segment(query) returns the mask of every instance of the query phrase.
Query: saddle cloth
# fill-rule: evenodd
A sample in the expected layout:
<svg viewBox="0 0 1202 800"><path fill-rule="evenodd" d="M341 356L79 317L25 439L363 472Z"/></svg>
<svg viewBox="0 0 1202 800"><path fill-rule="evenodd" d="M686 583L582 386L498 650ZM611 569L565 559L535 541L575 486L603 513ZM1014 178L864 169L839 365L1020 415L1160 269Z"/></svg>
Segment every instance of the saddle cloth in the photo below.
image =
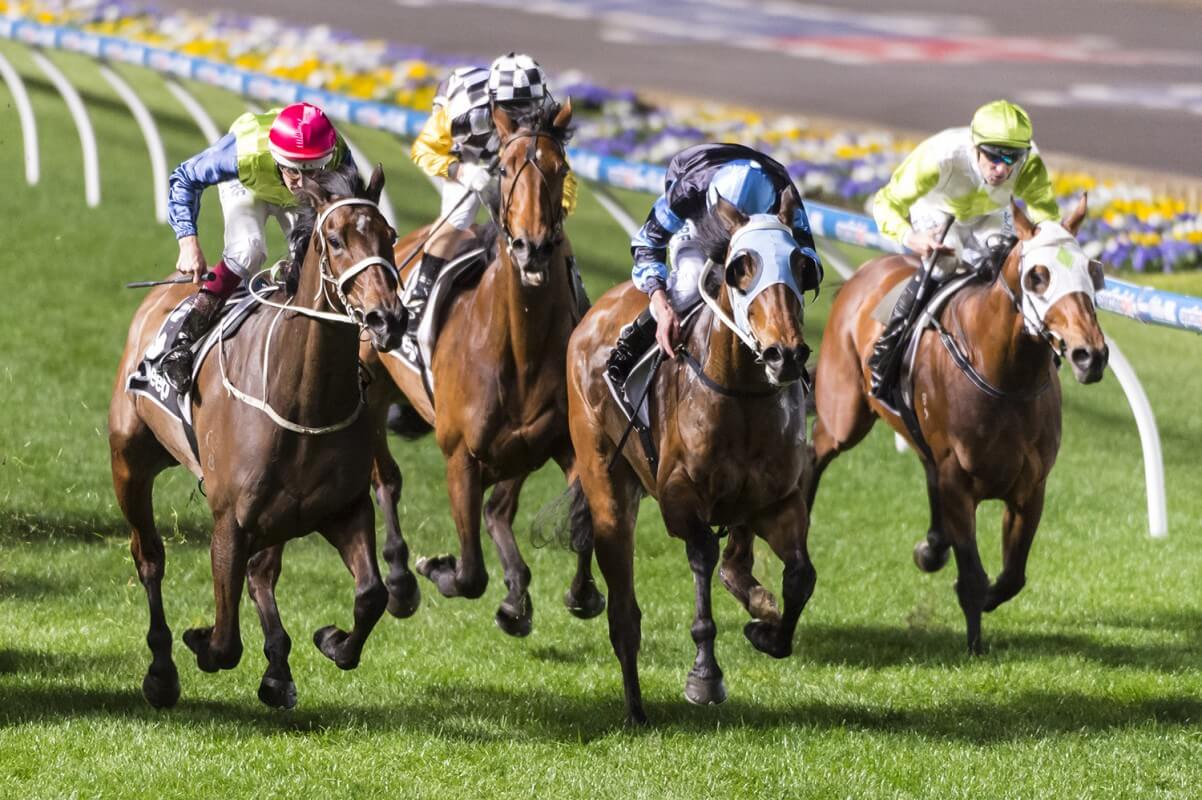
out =
<svg viewBox="0 0 1202 800"><path fill-rule="evenodd" d="M191 392L180 395L163 377L159 371L161 359L174 343L184 320L198 295L190 294L182 300L165 319L135 370L127 378L125 386L127 392L144 396L176 419L183 427L194 455L199 458L191 412ZM225 339L231 339L259 302L244 288L240 288L225 302L208 334L194 344L193 383L209 353L223 330ZM261 295L270 295L280 287L265 283L256 285L256 291Z"/></svg>

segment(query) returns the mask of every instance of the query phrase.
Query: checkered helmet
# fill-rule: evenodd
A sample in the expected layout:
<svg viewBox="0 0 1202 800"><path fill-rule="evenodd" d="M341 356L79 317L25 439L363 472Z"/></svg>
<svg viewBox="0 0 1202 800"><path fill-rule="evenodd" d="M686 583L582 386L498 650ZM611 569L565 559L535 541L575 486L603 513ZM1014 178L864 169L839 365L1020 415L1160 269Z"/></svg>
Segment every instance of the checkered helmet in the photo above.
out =
<svg viewBox="0 0 1202 800"><path fill-rule="evenodd" d="M541 104L547 93L547 75L534 59L527 55L510 52L494 60L490 67L488 85L490 96L495 103L506 104Z"/></svg>

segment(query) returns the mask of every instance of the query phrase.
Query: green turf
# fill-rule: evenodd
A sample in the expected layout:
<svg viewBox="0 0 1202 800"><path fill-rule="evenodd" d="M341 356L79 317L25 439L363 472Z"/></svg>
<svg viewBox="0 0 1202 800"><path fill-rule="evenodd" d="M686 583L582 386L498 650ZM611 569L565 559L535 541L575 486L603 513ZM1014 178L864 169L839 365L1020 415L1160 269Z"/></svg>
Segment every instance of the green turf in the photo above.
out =
<svg viewBox="0 0 1202 800"><path fill-rule="evenodd" d="M797 632L795 656L779 663L752 651L739 633L746 614L719 588L715 595L718 648L731 699L720 708L691 708L680 695L691 657L692 583L681 545L666 538L652 502L645 503L639 529L638 590L643 612L642 690L655 727L640 733L622 729L621 681L603 621L570 619L559 602L573 563L562 550L532 548L525 534L534 511L562 487L554 468L531 479L519 518L520 540L534 574L535 630L524 640L508 640L490 621L505 588L490 554L491 586L480 601L446 600L423 584L423 606L411 620L382 620L357 671L341 673L308 643L314 628L349 623L353 585L333 550L317 539L289 544L279 591L301 703L291 714L268 711L254 696L263 664L255 614L243 605L244 662L230 673L203 675L177 640L183 696L176 709L156 713L141 698L147 614L108 477L105 415L116 364L138 295L121 283L167 273L177 253L171 231L153 222L145 146L128 113L85 59L54 55L88 96L101 147L104 201L99 209L84 208L78 140L63 104L45 82L30 82L42 141L43 184L30 190L22 182L17 115L0 114L4 270L0 270L0 383L5 387L0 455L0 797L704 797L1193 797L1202 776L1202 693L1198 531L1202 522L1200 342L1192 335L1104 316L1104 326L1138 370L1161 426L1168 486L1170 538L1153 542L1146 536L1138 437L1115 377L1082 388L1065 375L1065 431L1024 593L985 620L988 655L964 656L963 621L951 588L955 570L923 576L910 563L910 549L925 526L926 499L916 459L896 453L884 428L829 469L815 510L810 547L820 580ZM168 545L166 609L174 633L212 621L206 506L188 476L176 470L159 480L155 508ZM392 446L407 475L401 517L415 553L434 554L455 547L439 454L427 441ZM569 231L594 295L628 274L627 239L586 191ZM350 128L354 142L385 164L402 228L432 216L437 200L394 139ZM173 164L204 144L190 120L154 77L123 68L154 108ZM979 512L981 548L991 574L999 562L999 507L989 503ZM197 93L222 125L243 107L238 99L198 86ZM220 223L214 196L205 198L201 237L211 257L219 251ZM30 78L37 72L22 48L3 42L0 49ZM819 339L830 291L806 317L811 340ZM776 587L780 570L761 550L757 572ZM621 196L637 219L645 212L646 196Z"/></svg>

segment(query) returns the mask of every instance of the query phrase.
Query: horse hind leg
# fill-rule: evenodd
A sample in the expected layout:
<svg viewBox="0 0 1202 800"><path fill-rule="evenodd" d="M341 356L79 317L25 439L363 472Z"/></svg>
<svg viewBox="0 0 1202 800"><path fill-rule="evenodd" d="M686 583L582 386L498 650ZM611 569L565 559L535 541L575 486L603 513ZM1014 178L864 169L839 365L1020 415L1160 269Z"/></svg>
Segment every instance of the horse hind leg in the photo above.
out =
<svg viewBox="0 0 1202 800"><path fill-rule="evenodd" d="M281 571L283 544L260 551L249 559L247 573L247 585L248 593L257 610L264 635L264 651L268 664L258 691L259 700L270 707L288 710L293 708L297 701L296 687L290 669L289 660L291 640L283 626L276 603L275 588Z"/></svg>
<svg viewBox="0 0 1202 800"><path fill-rule="evenodd" d="M988 613L1016 595L1025 586L1025 568L1031 545L1042 515L1045 483L1041 482L1027 501L1021 504L1008 500L1003 522L1003 568L986 595L984 610Z"/></svg>
<svg viewBox="0 0 1202 800"><path fill-rule="evenodd" d="M408 564L409 549L402 533L397 508L403 485L402 473L388 451L383 432L380 428L373 464L373 481L377 502L384 517L386 536L383 555L389 569L386 584L389 596L386 610L396 618L406 618L414 614L420 604L420 590L416 579Z"/></svg>
<svg viewBox="0 0 1202 800"><path fill-rule="evenodd" d="M149 628L146 640L152 655L152 661L143 680L142 691L147 701L155 708L171 708L178 702L180 691L178 672L172 657L172 634L165 617L162 594L162 582L165 566L165 547L154 523L152 493L155 476L170 462L170 458L143 426L137 435L125 436L114 433L110 438L112 475L116 497L124 515L131 526L131 554L146 594L149 610Z"/></svg>
<svg viewBox="0 0 1202 800"><path fill-rule="evenodd" d="M753 619L772 623L780 621L780 613L775 596L753 576L754 556L754 532L746 526L732 526L719 569L719 578L725 587L743 606Z"/></svg>
<svg viewBox="0 0 1202 800"><path fill-rule="evenodd" d="M508 590L495 615L495 622L502 631L511 636L523 637L529 634L532 628L533 606L529 591L531 575L529 568L520 554L513 531L512 524L517 512L521 488L527 476L523 475L518 478L497 483L493 489L483 511L485 526L496 548L503 570L505 584Z"/></svg>
<svg viewBox="0 0 1202 800"><path fill-rule="evenodd" d="M376 558L374 513L370 498L365 493L346 514L323 527L320 532L338 551L355 581L355 597L352 629L348 632L331 625L318 629L312 637L318 649L343 670L354 669L359 663L363 647L373 628L385 611L388 601L388 593L381 578Z"/></svg>
<svg viewBox="0 0 1202 800"><path fill-rule="evenodd" d="M876 418L869 405L864 390L860 361L849 341L844 348L833 346L829 357L824 350L825 361L820 360L816 378L815 401L816 413L810 449L813 466L807 477L805 489L806 508L813 511L819 481L826 468L838 455L855 447L871 430Z"/></svg>
<svg viewBox="0 0 1202 800"><path fill-rule="evenodd" d="M566 500L571 549L577 554L577 567L572 581L564 596L564 605L572 615L580 619L591 619L601 614L606 606L605 597L596 586L591 570L594 553L594 535L592 514L580 482L575 473L574 454L558 458L568 484Z"/></svg>

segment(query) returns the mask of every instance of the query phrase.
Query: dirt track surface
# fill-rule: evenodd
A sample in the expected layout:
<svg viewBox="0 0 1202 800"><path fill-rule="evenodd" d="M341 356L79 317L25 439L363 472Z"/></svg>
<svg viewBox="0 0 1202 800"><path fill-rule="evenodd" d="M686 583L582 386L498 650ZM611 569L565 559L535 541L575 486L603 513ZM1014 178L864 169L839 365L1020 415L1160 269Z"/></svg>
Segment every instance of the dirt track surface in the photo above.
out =
<svg viewBox="0 0 1202 800"><path fill-rule="evenodd" d="M920 131L965 124L978 104L1002 95L1024 102L1034 119L1037 140L1042 149L1202 179L1202 14L1196 6L1112 0L1017 0L987 4L942 0L903 0L897 3L844 0L824 6L800 2L754 3L741 0L528 0L353 0L336 4L319 0L217 0L210 5L350 30L359 35L418 45L479 63L509 49L530 52L553 72L577 68L598 83L722 101L769 110L840 118ZM157 0L162 7L200 7L180 0Z"/></svg>

